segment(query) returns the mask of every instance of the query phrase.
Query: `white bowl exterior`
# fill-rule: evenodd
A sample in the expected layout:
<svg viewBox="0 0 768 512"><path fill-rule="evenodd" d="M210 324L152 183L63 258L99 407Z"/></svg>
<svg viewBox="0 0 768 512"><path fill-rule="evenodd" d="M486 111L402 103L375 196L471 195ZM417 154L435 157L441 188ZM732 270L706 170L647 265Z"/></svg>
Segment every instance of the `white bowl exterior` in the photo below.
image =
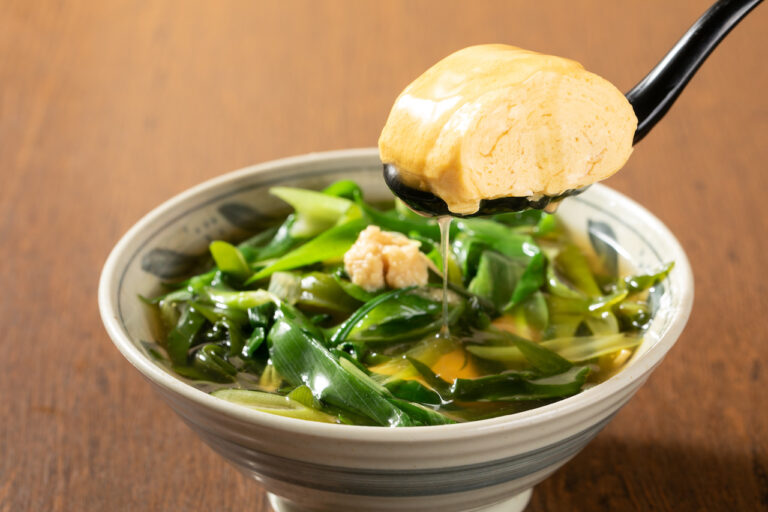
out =
<svg viewBox="0 0 768 512"><path fill-rule="evenodd" d="M375 148L313 154L254 166L208 181L168 201L139 221L119 242L104 265L99 290L99 304L106 329L122 354L147 377L176 412L210 445L240 469L262 481L268 490L319 510L436 510L465 510L498 501L534 485L575 455L634 394L680 335L692 306L693 284L688 260L678 242L661 222L637 204L609 188L597 184L582 195L565 201L558 212L574 232L585 233L589 221L609 224L628 263L641 270L651 270L670 260L676 262L659 299L659 308L639 350L624 370L604 383L560 402L514 415L458 425L396 429L319 424L261 413L217 399L179 380L149 358L140 340L153 340L153 323L149 311L137 299L137 294L150 295L156 292L161 279L141 268L153 265L152 251L159 248L194 254L203 253L212 238L243 236L247 232L237 226L284 207L266 191L272 185L318 188L338 179L354 178L372 199L390 197L381 178L381 165ZM223 204L251 207L252 212L235 207L235 212L252 214L253 218L221 213Z"/></svg>

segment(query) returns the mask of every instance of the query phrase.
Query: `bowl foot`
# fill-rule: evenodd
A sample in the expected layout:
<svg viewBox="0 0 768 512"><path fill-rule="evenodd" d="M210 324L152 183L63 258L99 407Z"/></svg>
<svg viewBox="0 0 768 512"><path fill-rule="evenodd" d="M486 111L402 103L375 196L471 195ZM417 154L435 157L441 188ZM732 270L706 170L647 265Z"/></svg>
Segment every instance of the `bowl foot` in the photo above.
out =
<svg viewBox="0 0 768 512"><path fill-rule="evenodd" d="M508 499L490 506L474 510L471 512L522 512L527 506L531 497L533 489L530 488Z"/></svg>
<svg viewBox="0 0 768 512"><path fill-rule="evenodd" d="M474 509L467 512L522 512L527 506L532 494L532 488L524 491L508 499L490 506ZM267 493L270 505L275 512L309 512L310 509L300 506L286 499L271 493ZM402 507L401 510L407 510L407 507Z"/></svg>

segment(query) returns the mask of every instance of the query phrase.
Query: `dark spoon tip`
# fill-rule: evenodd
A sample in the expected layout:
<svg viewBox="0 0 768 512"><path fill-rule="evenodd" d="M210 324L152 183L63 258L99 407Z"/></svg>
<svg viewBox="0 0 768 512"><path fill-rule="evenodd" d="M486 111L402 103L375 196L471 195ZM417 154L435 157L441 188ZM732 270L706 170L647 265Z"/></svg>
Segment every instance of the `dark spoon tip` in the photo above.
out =
<svg viewBox="0 0 768 512"><path fill-rule="evenodd" d="M397 168L390 164L383 164L383 171L384 181L393 193L415 211L430 216L444 216L448 215L459 218L465 218L511 212L521 211L529 209L545 209L552 204L556 203L566 197L580 193L586 189L570 190L556 196L543 196L537 199L533 199L526 197L507 197L481 200L478 211L470 214L459 214L450 211L445 201L432 193L414 188L404 184L400 178L400 174Z"/></svg>

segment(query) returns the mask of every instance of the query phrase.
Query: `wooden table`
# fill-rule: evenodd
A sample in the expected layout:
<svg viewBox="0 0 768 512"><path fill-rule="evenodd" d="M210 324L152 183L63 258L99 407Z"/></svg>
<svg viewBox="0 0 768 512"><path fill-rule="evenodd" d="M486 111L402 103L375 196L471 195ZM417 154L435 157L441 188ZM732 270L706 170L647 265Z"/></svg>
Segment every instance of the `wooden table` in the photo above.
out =
<svg viewBox="0 0 768 512"><path fill-rule="evenodd" d="M398 90L432 63L458 48L481 42L503 42L574 58L626 90L645 74L707 6L707 1L564 2L350 1L212 2L181 0L170 2L1 0L0 7L0 388L0 511L269 510L261 486L244 478L203 444L154 395L145 381L117 352L103 330L96 306L97 277L110 248L139 217L172 195L220 173L273 158L322 150L373 145ZM626 168L608 183L647 206L675 232L690 256L696 279L696 303L687 329L664 363L634 399L580 455L536 489L528 511L768 510L768 351L768 201L764 200L768 189L768 7L760 7L742 23L709 60L663 122L640 146Z"/></svg>

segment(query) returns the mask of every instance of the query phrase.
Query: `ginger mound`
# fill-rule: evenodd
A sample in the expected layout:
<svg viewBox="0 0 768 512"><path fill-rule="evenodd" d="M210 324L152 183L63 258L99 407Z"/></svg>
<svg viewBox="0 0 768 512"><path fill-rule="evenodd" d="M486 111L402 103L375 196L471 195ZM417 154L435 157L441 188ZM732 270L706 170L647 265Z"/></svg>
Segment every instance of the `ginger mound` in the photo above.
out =
<svg viewBox="0 0 768 512"><path fill-rule="evenodd" d="M419 250L420 243L410 239L400 233L383 231L377 226L371 225L361 232L356 241L344 256L344 267L352 282L368 291L375 291L388 286L392 288L402 288L415 285L422 286L427 284L428 270L426 258Z"/></svg>

